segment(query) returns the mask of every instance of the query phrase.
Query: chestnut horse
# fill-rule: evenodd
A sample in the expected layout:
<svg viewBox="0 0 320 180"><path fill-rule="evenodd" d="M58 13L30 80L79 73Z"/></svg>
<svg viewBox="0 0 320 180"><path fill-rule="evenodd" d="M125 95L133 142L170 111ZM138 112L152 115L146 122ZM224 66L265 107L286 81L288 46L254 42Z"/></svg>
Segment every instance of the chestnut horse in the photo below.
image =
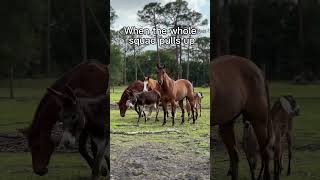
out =
<svg viewBox="0 0 320 180"><path fill-rule="evenodd" d="M182 112L181 118L181 124L185 123L184 122L184 108L183 101L185 97L189 102L192 108L193 106L194 108L193 87L190 81L184 79L180 79L176 81L175 81L169 77L165 70L165 66L159 66L158 64L157 69L158 82L161 88L160 87L161 100L163 108L164 113L163 126L166 124L167 102L171 104L172 116L172 126L174 126L174 122L176 107L176 103L174 102L178 101ZM194 110L195 109L191 108L193 123L194 124L195 123Z"/></svg>
<svg viewBox="0 0 320 180"><path fill-rule="evenodd" d="M236 56L226 55L224 56L218 57L211 62L209 75L210 75L211 98L210 105L211 109L210 120L210 131L213 132L214 126L219 124L219 133L228 151L230 159L231 176L233 180L239 180L238 171L239 158L234 128L235 120L242 114L244 119L249 121L252 125L257 138L264 168L264 180L270 180L271 178L269 166L272 150L272 139L273 135L272 128L272 121L269 114L269 109L270 105L269 98L269 92L267 84L262 72L251 60Z"/></svg>
<svg viewBox="0 0 320 180"><path fill-rule="evenodd" d="M32 159L33 170L36 174L41 175L45 175L48 171L48 165L56 144L54 142L51 138L51 132L53 127L58 119L60 109L59 106L52 95L48 95L48 91L41 100L39 105L35 113L33 121L30 127L25 130L27 136L29 147L31 151ZM109 75L108 71L107 66L96 61L86 61L79 64L72 69L66 73L53 84L51 88L64 92L64 88L67 84L71 87L75 89L76 88L82 89L90 94L90 95L95 96L106 94L108 90L109 84Z"/></svg>
<svg viewBox="0 0 320 180"><path fill-rule="evenodd" d="M119 102L117 103L119 107L121 117L125 117L126 110L127 110L129 106L128 106L127 102L129 99L129 94L126 92L132 91L139 92L143 91L144 85L144 83L143 82L138 80L138 81L133 82L132 84L125 89L123 93ZM139 114L138 111L137 113Z"/></svg>

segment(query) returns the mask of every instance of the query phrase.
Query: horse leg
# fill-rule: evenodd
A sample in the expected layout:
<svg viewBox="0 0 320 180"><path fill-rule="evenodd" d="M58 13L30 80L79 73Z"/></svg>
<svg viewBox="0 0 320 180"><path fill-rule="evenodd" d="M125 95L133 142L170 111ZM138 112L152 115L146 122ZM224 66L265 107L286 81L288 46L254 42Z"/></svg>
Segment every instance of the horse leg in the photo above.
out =
<svg viewBox="0 0 320 180"><path fill-rule="evenodd" d="M199 105L200 115L199 117L201 117L202 106L200 101Z"/></svg>
<svg viewBox="0 0 320 180"><path fill-rule="evenodd" d="M148 115L147 118L148 118L152 115L153 107L154 106L150 106L149 109Z"/></svg>
<svg viewBox="0 0 320 180"><path fill-rule="evenodd" d="M160 121L158 120L159 108L159 104L157 104L156 107L156 117L155 121Z"/></svg>
<svg viewBox="0 0 320 180"><path fill-rule="evenodd" d="M89 154L86 147L88 137L88 133L85 131L83 131L80 135L79 140L78 149L81 155L86 161L91 168L92 168L93 164L93 159Z"/></svg>
<svg viewBox="0 0 320 180"><path fill-rule="evenodd" d="M142 111L144 115L145 122L146 124L147 118L145 111L145 106L142 106Z"/></svg>
<svg viewBox="0 0 320 180"><path fill-rule="evenodd" d="M288 144L288 163L287 176L290 176L291 172L291 167L292 151L292 141L291 132L287 132L286 135L287 140Z"/></svg>
<svg viewBox="0 0 320 180"><path fill-rule="evenodd" d="M229 124L225 125L220 125L219 128L219 132L222 139L228 151L228 152L230 159L231 174L232 180L238 180L238 164L239 160L238 151L236 147L236 141L233 126L233 124Z"/></svg>
<svg viewBox="0 0 320 180"><path fill-rule="evenodd" d="M108 179L110 179L109 174L110 176L110 143L108 140L108 142L105 154L104 153L104 157L106 164L107 167L104 169L102 167L102 175L104 176L108 176L107 180Z"/></svg>
<svg viewBox="0 0 320 180"><path fill-rule="evenodd" d="M198 118L198 107L195 107L196 117L197 120Z"/></svg>
<svg viewBox="0 0 320 180"><path fill-rule="evenodd" d="M190 107L191 110L193 122L194 125L195 123L194 109L194 101L192 96L187 98L190 104L190 106L191 108Z"/></svg>
<svg viewBox="0 0 320 180"><path fill-rule="evenodd" d="M182 114L181 115L181 125L184 124L184 110L183 103L183 99L179 101L179 106L181 110Z"/></svg>
<svg viewBox="0 0 320 180"><path fill-rule="evenodd" d="M171 100L171 107L172 113L171 111L172 117L172 126L174 126L175 122L174 123L175 117L176 105L174 100Z"/></svg>
<svg viewBox="0 0 320 180"><path fill-rule="evenodd" d="M92 170L92 179L98 179L99 174L100 170L101 163L105 153L107 145L106 140L107 139L103 139L95 137L93 140L96 143L97 147L97 154L95 158L94 157L94 162Z"/></svg>
<svg viewBox="0 0 320 180"><path fill-rule="evenodd" d="M167 104L165 103L162 104L164 114L163 118L163 122L162 126L164 126L166 123L167 113L168 115L167 108Z"/></svg>
<svg viewBox="0 0 320 180"><path fill-rule="evenodd" d="M271 179L269 165L270 157L268 149L268 143L269 139L267 129L267 123L266 121L263 125L261 121L257 122L256 121L252 121L252 124L256 135L258 140L260 151L261 157L261 161L263 161L264 169L264 179L269 180ZM249 118L252 119L258 119L256 118Z"/></svg>
<svg viewBox="0 0 320 180"><path fill-rule="evenodd" d="M137 126L139 126L139 122L142 114L142 111L139 105L138 109L139 107L139 116L137 122Z"/></svg>

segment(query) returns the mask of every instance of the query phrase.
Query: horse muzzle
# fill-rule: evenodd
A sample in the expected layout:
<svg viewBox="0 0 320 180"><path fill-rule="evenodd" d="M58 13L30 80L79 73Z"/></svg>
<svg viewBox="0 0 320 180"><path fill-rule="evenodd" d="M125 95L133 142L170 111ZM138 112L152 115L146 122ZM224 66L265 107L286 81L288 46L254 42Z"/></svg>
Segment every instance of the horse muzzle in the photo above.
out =
<svg viewBox="0 0 320 180"><path fill-rule="evenodd" d="M48 168L44 167L46 168L38 168L34 169L34 173L40 176L42 176L48 173Z"/></svg>

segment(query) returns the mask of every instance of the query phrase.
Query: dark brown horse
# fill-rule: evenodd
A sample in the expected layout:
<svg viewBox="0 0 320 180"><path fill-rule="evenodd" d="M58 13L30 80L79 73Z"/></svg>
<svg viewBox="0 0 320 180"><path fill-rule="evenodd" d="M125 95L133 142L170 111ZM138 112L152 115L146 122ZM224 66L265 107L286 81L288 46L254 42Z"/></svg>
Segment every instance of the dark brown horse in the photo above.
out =
<svg viewBox="0 0 320 180"><path fill-rule="evenodd" d="M127 110L129 106L128 106L127 102L129 99L129 94L126 92L131 91L139 92L143 91L144 85L145 84L141 81L136 81L134 82L124 90L124 91L119 102L117 103L119 107L121 117L125 117L126 110ZM138 111L137 113L139 114Z"/></svg>
<svg viewBox="0 0 320 180"><path fill-rule="evenodd" d="M170 102L172 111L172 126L174 126L174 122L176 106L175 102L178 101L182 112L181 118L181 124L185 123L184 122L184 108L183 101L185 97L189 102L192 108L193 106L194 108L193 87L190 81L184 79L180 79L176 81L175 81L169 77L165 70L165 66L164 65L162 66L157 66L157 68L158 82L160 86L161 102L163 106L164 115L163 124L164 125L166 124L167 104L169 102ZM195 109L191 108L193 123L195 123L194 110Z"/></svg>
<svg viewBox="0 0 320 180"><path fill-rule="evenodd" d="M58 119L58 113L60 109L57 103L52 96L46 93L42 99L35 113L33 122L30 127L27 131L27 135L29 146L31 151L33 168L34 172L39 175L45 175L48 171L47 167L49 163L52 154L55 148L55 144L51 138L51 131L54 125ZM107 92L109 85L109 75L108 71L107 66L95 61L86 61L81 63L65 74L54 83L51 88L64 92L64 88L67 84L71 87L75 89L76 88L82 89L91 95L96 96L104 94Z"/></svg>

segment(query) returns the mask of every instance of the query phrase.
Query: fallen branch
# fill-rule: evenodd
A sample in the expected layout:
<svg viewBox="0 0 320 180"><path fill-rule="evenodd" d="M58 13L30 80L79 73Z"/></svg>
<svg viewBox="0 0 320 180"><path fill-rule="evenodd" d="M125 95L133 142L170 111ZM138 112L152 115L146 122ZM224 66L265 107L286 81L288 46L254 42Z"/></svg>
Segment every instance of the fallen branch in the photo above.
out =
<svg viewBox="0 0 320 180"><path fill-rule="evenodd" d="M177 130L173 129L166 129L168 130L156 131L149 131L135 132L131 132L115 131L111 131L111 134L116 134L129 135L133 135L148 134L155 134L174 133L181 134L181 132Z"/></svg>

